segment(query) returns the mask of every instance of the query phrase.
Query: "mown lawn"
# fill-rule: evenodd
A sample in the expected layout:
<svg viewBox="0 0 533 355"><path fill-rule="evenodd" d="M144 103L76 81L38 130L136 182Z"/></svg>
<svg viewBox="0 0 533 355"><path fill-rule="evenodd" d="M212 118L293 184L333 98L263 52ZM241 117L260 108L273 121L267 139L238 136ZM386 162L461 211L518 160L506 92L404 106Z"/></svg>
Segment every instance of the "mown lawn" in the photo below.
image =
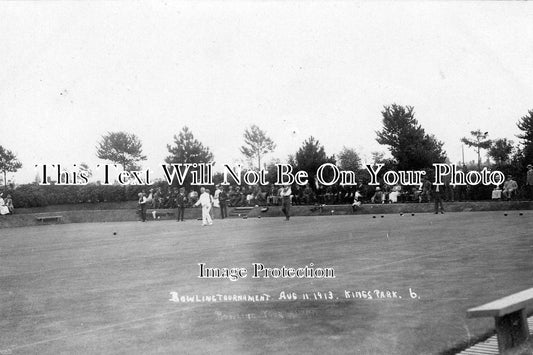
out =
<svg viewBox="0 0 533 355"><path fill-rule="evenodd" d="M490 330L493 326L492 319L465 319L466 309L533 286L533 212L513 211L506 217L503 212L470 212L445 214L387 215L373 219L371 215L308 217L293 217L289 223L277 218L216 220L212 227L201 227L199 220L180 223L174 221L73 224L4 229L0 233L0 354L119 353L286 353L429 354L438 353ZM245 267L250 272L254 261L269 267L316 265L335 268L336 279L253 279L249 276L234 282L224 279L198 279L198 262L213 267ZM202 302L186 303L169 301L172 291L181 296L234 295L269 295L269 301ZM346 298L345 291L371 291L372 299ZM376 298L375 290L395 292L400 298ZM281 292L296 295L296 299L279 299Z"/></svg>

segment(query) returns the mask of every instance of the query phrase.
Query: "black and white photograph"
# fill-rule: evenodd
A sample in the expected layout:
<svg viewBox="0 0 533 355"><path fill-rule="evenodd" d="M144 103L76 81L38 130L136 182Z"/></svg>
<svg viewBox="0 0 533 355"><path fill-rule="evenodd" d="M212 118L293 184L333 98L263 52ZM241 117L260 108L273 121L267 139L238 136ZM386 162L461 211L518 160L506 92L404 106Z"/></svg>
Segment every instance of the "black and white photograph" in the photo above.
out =
<svg viewBox="0 0 533 355"><path fill-rule="evenodd" d="M463 354L533 355L533 5L527 1L84 1L0 1L0 355L25 354Z"/></svg>

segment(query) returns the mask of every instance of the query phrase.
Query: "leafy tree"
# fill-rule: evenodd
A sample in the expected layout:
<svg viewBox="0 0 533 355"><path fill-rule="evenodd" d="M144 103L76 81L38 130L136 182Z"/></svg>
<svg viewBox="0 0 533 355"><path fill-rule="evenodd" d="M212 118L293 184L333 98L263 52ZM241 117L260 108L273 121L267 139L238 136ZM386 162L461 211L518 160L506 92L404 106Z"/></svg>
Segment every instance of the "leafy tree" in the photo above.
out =
<svg viewBox="0 0 533 355"><path fill-rule="evenodd" d="M193 133L185 125L176 137L174 134L174 146L168 145L166 146L170 154L164 161L169 164L180 163L209 163L213 161L213 156L208 147L204 147L202 143L196 139L195 140Z"/></svg>
<svg viewBox="0 0 533 355"><path fill-rule="evenodd" d="M372 159L372 163L374 164L378 164L383 163L385 155L385 153L383 152L377 151L373 151L375 152L371 152Z"/></svg>
<svg viewBox="0 0 533 355"><path fill-rule="evenodd" d="M421 155L421 159L425 159L431 163L431 165L434 163L443 163L449 161L443 148L444 143L436 138L434 134L425 134L425 135L420 148L422 149L417 152Z"/></svg>
<svg viewBox="0 0 533 355"><path fill-rule="evenodd" d="M138 169L137 163L147 159L142 153L142 144L140 140L136 135L124 132L109 132L105 135L104 135L96 147L97 151L96 154L98 158L111 161L121 165L124 171L129 170L134 170Z"/></svg>
<svg viewBox="0 0 533 355"><path fill-rule="evenodd" d="M338 165L341 170L348 170L356 172L360 169L361 165L361 160L355 149L351 148L343 147L341 151L338 155Z"/></svg>
<svg viewBox="0 0 533 355"><path fill-rule="evenodd" d="M513 141L512 141L505 138L501 139L497 139L493 141L491 146L488 150L488 156L494 160L498 164L503 164L509 161L511 157L511 153L513 152Z"/></svg>
<svg viewBox="0 0 533 355"><path fill-rule="evenodd" d="M83 162L81 164L80 162L79 168L80 172L85 172L85 175L89 178L91 178L93 174L92 175L92 171L89 167L87 163Z"/></svg>
<svg viewBox="0 0 533 355"><path fill-rule="evenodd" d="M414 108L411 106L404 106L393 104L389 106L385 106L382 112L383 120L383 129L376 132L377 136L377 142L384 145L388 145L392 156L396 161L398 169L403 170L413 169L416 170L430 167L433 163L445 161L446 155L443 149L443 143L435 138L435 136L425 133L425 131L414 117Z"/></svg>
<svg viewBox="0 0 533 355"><path fill-rule="evenodd" d="M265 169L266 171L266 180L270 183L272 184L276 182L277 172L277 168L276 164L280 164L280 160L278 159L274 159L267 164ZM293 166L294 161L289 156L289 160L288 164L290 164Z"/></svg>
<svg viewBox="0 0 533 355"><path fill-rule="evenodd" d="M379 164L383 164L384 166L380 171L381 175L385 172L390 170L394 170L397 165L397 162L393 159L389 158L385 158L385 152L375 151L371 153L371 160L370 164L376 165ZM366 173L366 168L362 168L362 172Z"/></svg>
<svg viewBox="0 0 533 355"><path fill-rule="evenodd" d="M0 146L0 170L3 174L4 186L7 187L7 172L15 172L22 167L22 163L17 160L15 153Z"/></svg>
<svg viewBox="0 0 533 355"><path fill-rule="evenodd" d="M266 154L273 151L276 146L272 139L266 136L266 132L262 130L256 125L252 125L244 131L244 139L245 145L241 146L240 149L241 153L249 160L257 159L258 169L261 170L261 158Z"/></svg>
<svg viewBox="0 0 533 355"><path fill-rule="evenodd" d="M318 140L311 136L305 141L293 157L289 157L289 163L298 170L302 170L308 172L310 186L315 187L315 177L317 169L323 164L328 163L336 164L335 156L328 157L325 152L324 146L322 146ZM330 177L326 175L325 178L329 179Z"/></svg>
<svg viewBox="0 0 533 355"><path fill-rule="evenodd" d="M478 129L470 132L473 138L471 139L465 137L461 138L461 142L465 144L470 147L474 147L477 153L478 157L478 169L481 169L481 149L488 149L491 147L492 143L491 139L487 139L488 135L488 132L482 132Z"/></svg>
<svg viewBox="0 0 533 355"><path fill-rule="evenodd" d="M529 164L533 163L533 110L529 110L527 115L522 117L517 124L517 127L523 132L516 136L521 140L522 146L522 151L524 163Z"/></svg>
<svg viewBox="0 0 533 355"><path fill-rule="evenodd" d="M168 164L183 164L190 163L188 164L213 163L213 155L208 147L205 147L201 142L197 140L187 126L184 126L178 135L174 135L174 145L167 144L167 149L171 155L167 156L164 161ZM189 172L184 179L184 186L189 188L193 179ZM173 166L168 166L167 168L170 174L174 174ZM199 167L189 167L190 172L199 170ZM218 183L221 176L221 174L215 178ZM173 184L178 184L178 180L173 180Z"/></svg>

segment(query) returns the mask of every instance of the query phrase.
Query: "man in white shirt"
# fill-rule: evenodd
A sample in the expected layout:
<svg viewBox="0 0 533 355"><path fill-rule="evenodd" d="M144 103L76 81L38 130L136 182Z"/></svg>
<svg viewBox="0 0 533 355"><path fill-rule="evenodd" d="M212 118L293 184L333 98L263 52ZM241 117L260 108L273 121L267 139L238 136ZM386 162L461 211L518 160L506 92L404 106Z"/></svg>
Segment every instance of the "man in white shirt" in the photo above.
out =
<svg viewBox="0 0 533 355"><path fill-rule="evenodd" d="M200 190L201 193L198 200L193 206L197 206L201 205L202 207L202 225L204 226L213 224L212 219L210 215L210 211L212 206L212 200L211 195L207 193L204 187L203 186Z"/></svg>
<svg viewBox="0 0 533 355"><path fill-rule="evenodd" d="M290 213L291 199L292 191L290 185L284 185L280 192L280 196L282 201L282 211L285 216L287 221L290 219Z"/></svg>

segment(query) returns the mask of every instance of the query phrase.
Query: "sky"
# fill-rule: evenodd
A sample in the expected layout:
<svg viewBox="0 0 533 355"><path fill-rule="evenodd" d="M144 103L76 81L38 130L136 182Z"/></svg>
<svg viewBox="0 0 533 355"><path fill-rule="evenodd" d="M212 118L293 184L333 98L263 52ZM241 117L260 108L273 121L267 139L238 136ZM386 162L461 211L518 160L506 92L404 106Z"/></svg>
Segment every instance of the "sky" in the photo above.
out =
<svg viewBox="0 0 533 355"><path fill-rule="evenodd" d="M168 154L167 146L184 126L188 126L196 137L214 153L216 167L237 162L243 158L240 152L244 129L255 123L266 132L278 146L267 158L284 160L298 149L309 136L314 136L323 144L328 155L337 154L344 146L356 149L365 162L369 160L373 151L388 151L376 142L376 131L381 129L381 112L384 105L396 104L415 106L415 116L424 129L441 140L452 162L461 161L461 138L478 129L489 132L489 138L508 138L518 143L516 122L533 107L533 4L526 2L244 2L143 2L28 1L0 3L0 145L15 152L24 167L8 177L19 184L34 181L37 164L60 164L68 167L85 161L93 169L104 162L96 158L96 144L106 132L124 131L138 135L148 158L141 166L157 170ZM465 161L477 159L475 152L465 146Z"/></svg>

